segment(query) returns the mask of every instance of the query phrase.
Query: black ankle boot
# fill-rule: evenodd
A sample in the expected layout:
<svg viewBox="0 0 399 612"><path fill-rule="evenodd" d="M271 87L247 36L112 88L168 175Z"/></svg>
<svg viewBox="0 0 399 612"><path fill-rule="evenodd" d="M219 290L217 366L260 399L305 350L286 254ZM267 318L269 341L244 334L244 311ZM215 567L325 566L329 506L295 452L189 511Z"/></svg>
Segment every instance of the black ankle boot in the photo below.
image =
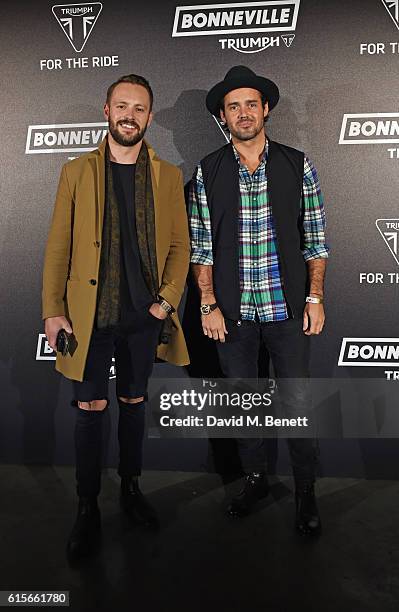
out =
<svg viewBox="0 0 399 612"><path fill-rule="evenodd" d="M159 521L155 511L146 499L139 488L138 477L122 477L121 482L121 504L127 515L134 521L150 529L159 529Z"/></svg>
<svg viewBox="0 0 399 612"><path fill-rule="evenodd" d="M100 542L101 530L101 518L97 503L97 498L80 497L77 517L67 543L67 556L70 563L75 562L82 558L89 556L97 549Z"/></svg>
<svg viewBox="0 0 399 612"><path fill-rule="evenodd" d="M227 514L236 517L243 517L249 514L254 504L259 500L267 496L269 489L267 478L265 473L261 472L253 472L245 476L244 485L240 492L232 499L227 509Z"/></svg>
<svg viewBox="0 0 399 612"><path fill-rule="evenodd" d="M316 501L313 484L308 483L308 484L297 485L295 494L296 508L296 527L299 533L308 536L318 536L321 532L321 522Z"/></svg>

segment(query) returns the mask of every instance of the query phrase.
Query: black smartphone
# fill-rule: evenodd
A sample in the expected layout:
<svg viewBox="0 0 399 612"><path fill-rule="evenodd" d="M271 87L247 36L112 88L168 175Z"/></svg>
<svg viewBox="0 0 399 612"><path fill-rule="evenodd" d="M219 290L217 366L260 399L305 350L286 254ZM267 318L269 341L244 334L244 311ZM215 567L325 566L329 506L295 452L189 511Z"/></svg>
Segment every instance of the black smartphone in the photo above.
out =
<svg viewBox="0 0 399 612"><path fill-rule="evenodd" d="M68 355L70 334L69 334L64 330L66 329L60 329L57 336L56 344L57 352L59 352L64 356Z"/></svg>

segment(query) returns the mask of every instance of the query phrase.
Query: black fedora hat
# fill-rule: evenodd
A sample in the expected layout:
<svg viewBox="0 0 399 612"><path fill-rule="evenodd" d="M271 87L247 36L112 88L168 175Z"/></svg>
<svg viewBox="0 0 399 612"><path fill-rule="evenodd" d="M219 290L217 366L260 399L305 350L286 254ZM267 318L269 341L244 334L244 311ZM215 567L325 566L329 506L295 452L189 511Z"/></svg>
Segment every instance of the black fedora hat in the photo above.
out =
<svg viewBox="0 0 399 612"><path fill-rule="evenodd" d="M218 115L221 103L225 95L232 90L240 88L252 88L257 90L266 97L269 106L269 110L273 109L279 101L279 90L276 84L272 81L266 78L258 76L250 69L244 66L233 66L227 73L223 81L216 84L208 93L206 99L206 105L208 110L214 115Z"/></svg>

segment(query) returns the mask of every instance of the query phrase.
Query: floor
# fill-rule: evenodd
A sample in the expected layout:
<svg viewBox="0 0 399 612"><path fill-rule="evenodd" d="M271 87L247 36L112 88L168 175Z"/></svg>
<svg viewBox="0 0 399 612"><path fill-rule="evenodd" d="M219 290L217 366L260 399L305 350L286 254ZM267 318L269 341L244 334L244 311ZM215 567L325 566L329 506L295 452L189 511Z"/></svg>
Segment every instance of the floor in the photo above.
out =
<svg viewBox="0 0 399 612"><path fill-rule="evenodd" d="M70 590L70 609L81 612L144 610L148 612L242 612L246 611L289 612L386 612L399 610L399 481L321 478L317 486L324 533L319 540L309 541L298 536L293 529L294 504L291 479L273 477L271 493L250 517L240 520L229 519L223 512L226 499L237 486L237 481L224 488L217 474L158 471L146 471L142 478L142 488L159 513L162 523L160 533L151 533L131 524L121 512L118 503L119 480L114 470L105 470L100 501L103 525L103 547L96 557L72 570L65 560L65 542L76 512L74 473L71 467L49 467L1 465L0 473L0 590Z"/></svg>

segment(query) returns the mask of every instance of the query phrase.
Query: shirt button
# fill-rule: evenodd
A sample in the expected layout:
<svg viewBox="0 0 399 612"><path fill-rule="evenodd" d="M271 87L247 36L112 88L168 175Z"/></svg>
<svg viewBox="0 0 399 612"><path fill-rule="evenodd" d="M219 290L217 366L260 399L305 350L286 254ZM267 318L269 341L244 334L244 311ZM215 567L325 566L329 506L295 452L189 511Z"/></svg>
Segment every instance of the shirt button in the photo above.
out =
<svg viewBox="0 0 399 612"><path fill-rule="evenodd" d="M90 279L90 281L89 281L91 285L95 286L97 283L98 282L94 279Z"/></svg>

